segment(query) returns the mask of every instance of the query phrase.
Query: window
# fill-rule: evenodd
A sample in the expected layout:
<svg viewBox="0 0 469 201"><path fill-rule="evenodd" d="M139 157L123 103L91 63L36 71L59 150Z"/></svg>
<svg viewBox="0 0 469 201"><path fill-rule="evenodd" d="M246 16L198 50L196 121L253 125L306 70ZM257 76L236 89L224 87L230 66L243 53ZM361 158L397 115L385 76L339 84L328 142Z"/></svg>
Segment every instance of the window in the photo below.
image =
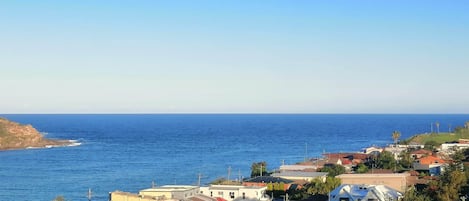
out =
<svg viewBox="0 0 469 201"><path fill-rule="evenodd" d="M223 197L223 193L224 192L220 191L219 190L218 195Z"/></svg>
<svg viewBox="0 0 469 201"><path fill-rule="evenodd" d="M242 199L245 199L245 192L243 192L242 195Z"/></svg>
<svg viewBox="0 0 469 201"><path fill-rule="evenodd" d="M351 199L347 198L339 198L339 201L349 201Z"/></svg>
<svg viewBox="0 0 469 201"><path fill-rule="evenodd" d="M234 199L235 197L235 193L234 192L230 192L229 194L231 199Z"/></svg>
<svg viewBox="0 0 469 201"><path fill-rule="evenodd" d="M213 192L211 190L210 195L212 198L213 196Z"/></svg>

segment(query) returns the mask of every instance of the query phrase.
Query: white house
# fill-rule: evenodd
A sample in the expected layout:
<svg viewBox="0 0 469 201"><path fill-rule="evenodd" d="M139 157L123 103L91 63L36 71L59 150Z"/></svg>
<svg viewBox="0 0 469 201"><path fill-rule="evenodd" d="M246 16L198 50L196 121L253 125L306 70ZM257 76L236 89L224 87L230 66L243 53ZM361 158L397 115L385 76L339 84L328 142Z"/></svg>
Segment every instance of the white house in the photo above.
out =
<svg viewBox="0 0 469 201"><path fill-rule="evenodd" d="M143 197L147 196L148 197L153 197L157 198L161 200L171 199L176 200L185 200L198 194L199 190L199 186L179 185L166 185L162 186L156 187L140 190L139 195L143 196Z"/></svg>
<svg viewBox="0 0 469 201"><path fill-rule="evenodd" d="M271 201L271 198L265 194L267 187L252 186L232 185L211 185L204 187L200 187L200 194L202 194L211 197L221 198L228 201Z"/></svg>
<svg viewBox="0 0 469 201"><path fill-rule="evenodd" d="M343 184L332 191L331 190L330 197L330 201L397 201L404 196L399 192L389 187L382 185L359 185L347 184Z"/></svg>

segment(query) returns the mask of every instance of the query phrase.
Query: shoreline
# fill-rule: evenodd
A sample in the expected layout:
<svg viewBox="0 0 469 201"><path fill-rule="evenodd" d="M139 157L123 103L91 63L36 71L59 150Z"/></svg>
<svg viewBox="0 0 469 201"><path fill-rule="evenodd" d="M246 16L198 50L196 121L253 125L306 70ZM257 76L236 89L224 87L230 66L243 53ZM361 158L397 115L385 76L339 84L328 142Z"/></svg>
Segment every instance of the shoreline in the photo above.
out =
<svg viewBox="0 0 469 201"><path fill-rule="evenodd" d="M72 147L79 146L83 143L76 140L67 140L49 139L44 139L48 142L46 143L41 143L40 145L34 146L20 147L8 148L0 149L0 152L5 151L25 150L34 149L46 149L62 147Z"/></svg>

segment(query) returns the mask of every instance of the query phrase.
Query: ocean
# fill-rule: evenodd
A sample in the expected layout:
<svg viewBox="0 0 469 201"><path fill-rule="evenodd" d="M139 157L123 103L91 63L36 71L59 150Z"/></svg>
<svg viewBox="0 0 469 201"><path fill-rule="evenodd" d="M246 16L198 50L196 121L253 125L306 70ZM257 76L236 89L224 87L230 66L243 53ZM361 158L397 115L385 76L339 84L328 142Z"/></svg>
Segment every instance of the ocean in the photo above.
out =
<svg viewBox="0 0 469 201"><path fill-rule="evenodd" d="M461 126L469 119L469 115L437 115L337 114L159 114L85 115L81 114L29 115L20 115L8 114L0 116L25 124L31 124L48 138L78 140L82 145L73 147L0 151L0 200L50 201L60 194L70 201L87 200L86 195L90 187L93 193L92 200L107 201L109 192L117 190L137 193L138 190L151 187L153 181L156 185L175 184L196 185L200 173L202 185L220 177L227 177L229 168L231 168L231 179L250 176L251 163L266 160L269 170L278 168L282 163L291 164L302 161L306 158L319 157L326 152L356 152L367 146L392 144L391 134L395 129L401 132L403 139L418 133L430 132L432 122L439 121L441 133L457 126Z"/></svg>

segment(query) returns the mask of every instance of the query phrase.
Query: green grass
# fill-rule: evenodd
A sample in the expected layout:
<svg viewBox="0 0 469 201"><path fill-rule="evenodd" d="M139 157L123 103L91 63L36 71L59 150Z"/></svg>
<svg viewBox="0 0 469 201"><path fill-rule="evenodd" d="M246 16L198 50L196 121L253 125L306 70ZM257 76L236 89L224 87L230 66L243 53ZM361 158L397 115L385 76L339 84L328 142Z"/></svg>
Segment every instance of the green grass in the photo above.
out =
<svg viewBox="0 0 469 201"><path fill-rule="evenodd" d="M437 133L427 134L419 134L414 136L407 140L410 142L421 144L425 144L425 143L430 141L434 141L440 144L447 142L457 141L462 138L468 139L469 137L469 132L464 132L452 133L442 132L438 134Z"/></svg>

